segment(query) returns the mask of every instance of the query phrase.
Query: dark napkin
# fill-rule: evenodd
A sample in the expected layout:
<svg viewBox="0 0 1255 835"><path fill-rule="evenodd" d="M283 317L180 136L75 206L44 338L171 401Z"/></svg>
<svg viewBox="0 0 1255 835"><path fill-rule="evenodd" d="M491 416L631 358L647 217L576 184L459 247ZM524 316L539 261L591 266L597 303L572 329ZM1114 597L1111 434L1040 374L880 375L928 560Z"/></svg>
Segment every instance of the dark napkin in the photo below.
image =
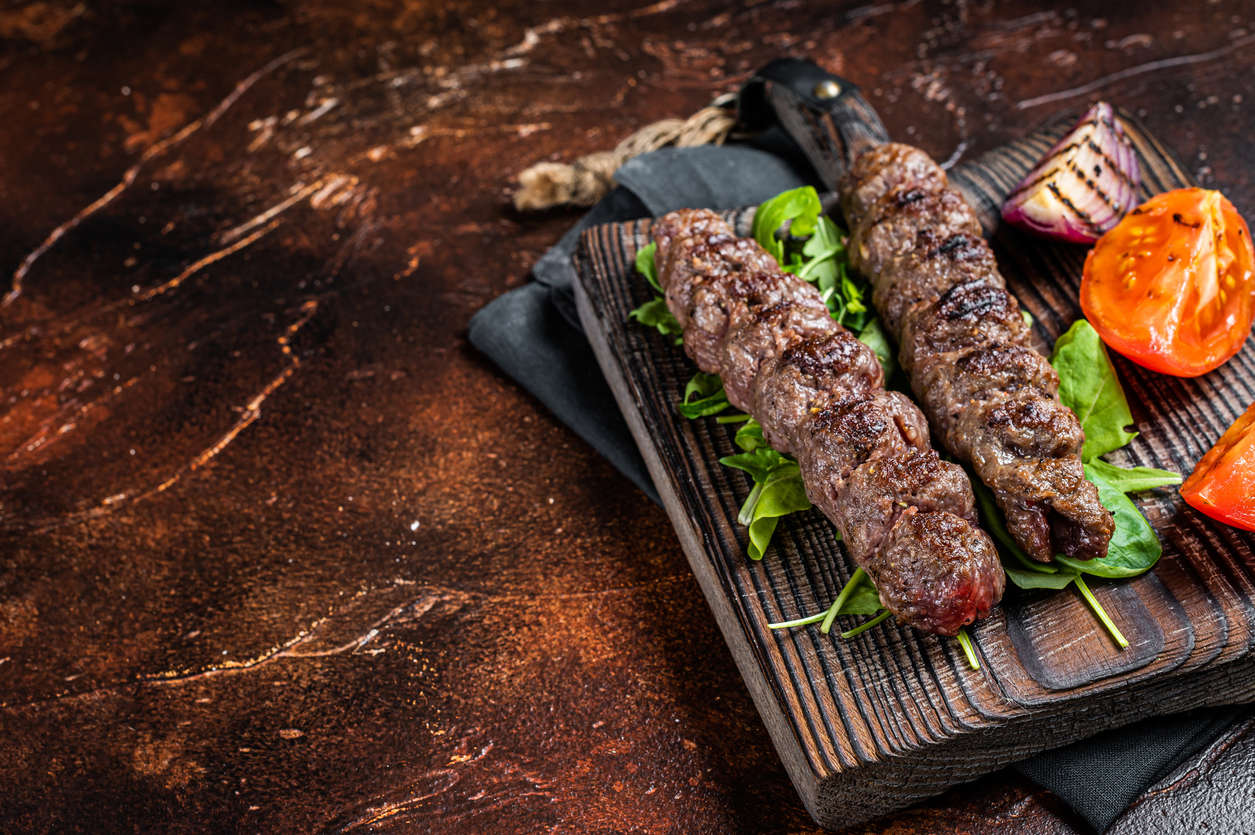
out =
<svg viewBox="0 0 1255 835"><path fill-rule="evenodd" d="M813 170L780 134L770 133L755 146L733 146L659 150L628 161L615 176L619 185L538 261L533 271L537 281L498 297L475 315L470 324L470 341L656 501L660 502L644 465L574 313L572 256L582 230L600 223L628 220L687 207L729 209L760 203L779 192L804 184L817 184ZM1155 718L1031 758L1013 768L1056 794L1099 832L1104 830L1144 791L1212 742L1249 710L1230 708Z"/></svg>

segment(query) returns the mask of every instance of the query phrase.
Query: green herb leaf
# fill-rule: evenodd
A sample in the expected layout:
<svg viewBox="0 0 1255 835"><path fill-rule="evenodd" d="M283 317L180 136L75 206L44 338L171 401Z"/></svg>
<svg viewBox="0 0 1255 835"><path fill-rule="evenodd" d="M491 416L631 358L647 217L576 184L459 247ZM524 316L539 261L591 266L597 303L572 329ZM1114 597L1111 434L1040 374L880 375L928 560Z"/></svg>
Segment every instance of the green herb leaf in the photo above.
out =
<svg viewBox="0 0 1255 835"><path fill-rule="evenodd" d="M802 254L808 259L801 262L796 272L798 276L814 284L824 297L832 311L834 303L832 297L838 285L838 281L844 274L843 265L845 250L840 230L828 217L820 215L816 222L815 231L802 247Z"/></svg>
<svg viewBox="0 0 1255 835"><path fill-rule="evenodd" d="M1009 580L1018 587L1024 589L1062 589L1072 584L1077 576L1076 572L1071 570L1046 573L1014 567L1004 564L1003 568Z"/></svg>
<svg viewBox="0 0 1255 835"><path fill-rule="evenodd" d="M867 323L865 328L857 334L859 339L872 348L881 364L884 372L885 380L889 379L897 369L897 364L888 338L884 331L878 318L872 318Z"/></svg>
<svg viewBox="0 0 1255 835"><path fill-rule="evenodd" d="M655 256L657 245L654 241L637 251L635 262L637 272L644 276L659 294L663 292L658 279L655 261Z"/></svg>
<svg viewBox="0 0 1255 835"><path fill-rule="evenodd" d="M1082 577L1078 575L1074 579L1074 583L1085 601L1121 649L1127 648L1129 643L1089 588Z"/></svg>
<svg viewBox="0 0 1255 835"><path fill-rule="evenodd" d="M688 404L695 396L700 399L708 397L722 391L723 387L721 379L718 375L699 371L694 374L686 384L682 401Z"/></svg>
<svg viewBox="0 0 1255 835"><path fill-rule="evenodd" d="M770 474L789 461L786 457L769 447L764 446L742 453L723 457L719 459L721 464L747 472L757 484L766 480Z"/></svg>
<svg viewBox="0 0 1255 835"><path fill-rule="evenodd" d="M890 617L892 613L886 609L875 617L851 629L841 633L842 639L848 639L856 636L874 627Z"/></svg>
<svg viewBox="0 0 1255 835"><path fill-rule="evenodd" d="M1099 456L1127 445L1137 434L1126 429L1133 421L1127 400L1099 335L1086 320L1080 319L1057 340L1051 362L1060 377L1059 395L1062 402L1077 414L1085 435L1081 460L1088 462Z"/></svg>
<svg viewBox="0 0 1255 835"><path fill-rule="evenodd" d="M762 448L771 449L763 436L761 424L751 418L740 427L734 437L734 442L738 447L747 452Z"/></svg>
<svg viewBox="0 0 1255 835"><path fill-rule="evenodd" d="M683 330L670 311L662 297L654 297L629 313L629 319L635 319L643 325L655 327L662 335L682 335Z"/></svg>
<svg viewBox="0 0 1255 835"><path fill-rule="evenodd" d="M837 615L868 615L877 613L882 607L878 591L871 580L868 578L855 587L837 611Z"/></svg>
<svg viewBox="0 0 1255 835"><path fill-rule="evenodd" d="M1107 484L1125 493L1135 493L1165 486L1182 484L1182 476L1178 473L1160 469L1140 466L1127 468L1117 466L1101 459L1094 459L1085 466L1097 472Z"/></svg>
<svg viewBox="0 0 1255 835"><path fill-rule="evenodd" d="M682 401L677 406L678 411L684 416L691 419L714 415L726 410L730 405L725 393L719 376L698 371L686 385Z"/></svg>
<svg viewBox="0 0 1255 835"><path fill-rule="evenodd" d="M834 618L833 609L840 615L870 615L879 612L882 608L877 591L863 569L859 568L854 573L830 608L824 612L792 620L767 624L770 629L782 629L824 622L830 622L828 618ZM826 633L829 629L821 629Z"/></svg>
<svg viewBox="0 0 1255 835"><path fill-rule="evenodd" d="M766 472L760 480L757 473L751 471L744 465L743 456L731 456L721 459L721 463L747 470L756 480L755 486L742 506L738 519L748 527L749 535L748 553L751 559L758 560L762 558L776 527L778 518L792 513L811 509L812 505L807 497L797 464L775 452L782 462ZM749 454L764 459L764 449Z"/></svg>
<svg viewBox="0 0 1255 835"><path fill-rule="evenodd" d="M821 626L821 633L828 634L836 617L841 614L871 614L879 611L882 607L877 590L864 569L860 565L853 573L825 614ZM867 611L861 611L868 606L872 607Z"/></svg>
<svg viewBox="0 0 1255 835"><path fill-rule="evenodd" d="M1056 555L1056 561L1081 573L1110 578L1126 578L1138 576L1153 567L1162 553L1162 545L1146 519L1123 491L1109 482L1100 470L1087 463L1085 469L1086 477L1097 486L1101 503L1111 511L1115 519L1115 529L1106 556L1085 561L1072 559L1062 555Z"/></svg>
<svg viewBox="0 0 1255 835"><path fill-rule="evenodd" d="M756 211L753 223L753 236L765 250L772 254L783 267L790 263L785 256L785 246L782 234L786 223L790 224L787 234L800 238L811 235L815 230L822 208L817 192L813 187L805 186L782 193L760 205Z"/></svg>
<svg viewBox="0 0 1255 835"><path fill-rule="evenodd" d="M955 636L963 651L971 669L979 669L980 665L978 657L976 654L974 645L965 628L960 628Z"/></svg>
<svg viewBox="0 0 1255 835"><path fill-rule="evenodd" d="M1060 570L1055 566L1035 561L1028 557L1012 537L1006 527L1004 518L996 503L991 490L979 479L974 476L969 477L978 509L985 529L992 534L1004 555L1009 555L1021 566L1020 573L1026 571L1034 574L1053 575ZM1023 588L1062 588L1065 584L1057 586L1049 585L1044 582L1030 585L1016 581L1015 577L1010 578ZM1008 576L1011 577L1011 569L1007 569Z"/></svg>

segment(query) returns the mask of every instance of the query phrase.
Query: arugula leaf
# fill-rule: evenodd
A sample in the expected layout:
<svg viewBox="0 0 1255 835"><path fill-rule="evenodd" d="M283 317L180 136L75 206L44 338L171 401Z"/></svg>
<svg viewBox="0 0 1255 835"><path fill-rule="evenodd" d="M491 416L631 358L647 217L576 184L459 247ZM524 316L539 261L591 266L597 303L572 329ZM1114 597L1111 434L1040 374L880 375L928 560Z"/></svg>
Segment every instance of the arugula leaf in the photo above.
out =
<svg viewBox="0 0 1255 835"><path fill-rule="evenodd" d="M859 601L866 605L872 605L874 596L874 609L859 614L873 614L883 607L879 600L879 595L865 569L858 566L825 614L819 630L824 634L828 634L837 616L841 614L851 614L851 606L851 600L857 596Z"/></svg>
<svg viewBox="0 0 1255 835"><path fill-rule="evenodd" d="M1061 401L1077 413L1086 437L1082 453L1086 476L1098 489L1100 502L1114 515L1115 529L1106 556L1086 561L1056 555L1055 560L1075 572L1111 578L1129 578L1143 573L1155 565L1162 552L1162 545L1147 520L1126 494L1182 482L1179 474L1148 467L1121 468L1097 457L1128 444L1137 434L1127 430L1133 419L1125 395L1099 335L1086 320L1080 319L1058 339L1051 362L1059 373Z"/></svg>
<svg viewBox="0 0 1255 835"><path fill-rule="evenodd" d="M820 215L816 223L815 231L802 247L801 253L809 260L804 261L796 271L798 276L814 284L824 297L830 308L835 314L833 297L838 285L838 280L845 275L842 262L846 253L840 230L828 217Z"/></svg>
<svg viewBox="0 0 1255 835"><path fill-rule="evenodd" d="M1087 463L1097 457L1127 445L1137 434L1126 429L1133 421L1125 395L1099 335L1086 320L1080 319L1057 340L1051 362L1060 377L1059 395L1062 402L1076 413L1085 435L1081 459Z"/></svg>
<svg viewBox="0 0 1255 835"><path fill-rule="evenodd" d="M655 257L657 246L656 242L652 242L637 251L635 265L637 272L644 276L659 294L663 292L657 276Z"/></svg>
<svg viewBox="0 0 1255 835"><path fill-rule="evenodd" d="M871 615L883 608L878 591L869 578L857 586L853 590L842 603L837 615Z"/></svg>
<svg viewBox="0 0 1255 835"><path fill-rule="evenodd" d="M724 391L722 383L718 375L697 372L687 383L682 401L676 405L678 410L686 418L693 419L717 414L729 408L730 404Z"/></svg>
<svg viewBox="0 0 1255 835"><path fill-rule="evenodd" d="M682 336L683 330L666 305L657 276L655 261L656 243L651 243L637 251L635 262L636 270L645 277L658 294L653 298L628 313L628 319L635 319L643 325L656 328L660 334L676 336L675 344L682 344Z"/></svg>
<svg viewBox="0 0 1255 835"><path fill-rule="evenodd" d="M1155 565L1162 553L1162 545L1149 523L1123 490L1109 482L1101 471L1087 464L1085 468L1086 477L1097 486L1101 503L1115 516L1115 530L1105 556L1085 561L1072 559L1063 555L1056 555L1056 561L1081 573L1110 578L1127 578L1140 575Z"/></svg>
<svg viewBox="0 0 1255 835"><path fill-rule="evenodd" d="M841 310L837 317L839 322L857 334L861 334L871 323L878 323L873 314L864 301L864 296L866 285L851 278L843 263L840 267L840 286Z"/></svg>
<svg viewBox="0 0 1255 835"><path fill-rule="evenodd" d="M889 618L892 614L888 609L884 609L875 617L851 629L841 633L842 639L849 639L854 637L867 631Z"/></svg>
<svg viewBox="0 0 1255 835"><path fill-rule="evenodd" d="M770 629L788 628L822 622L821 631L827 634L836 615L868 615L878 613L882 608L877 590L864 569L860 567L854 571L834 602L825 612L793 620L767 624Z"/></svg>
<svg viewBox="0 0 1255 835"><path fill-rule="evenodd" d="M630 319L635 319L642 324L656 328L661 334L682 336L683 330L668 308L665 301L661 296L657 296L628 313Z"/></svg>
<svg viewBox="0 0 1255 835"><path fill-rule="evenodd" d="M1155 468L1140 466L1124 468L1101 459L1094 459L1086 464L1087 468L1095 471L1111 486L1125 493L1141 492L1159 487L1181 484L1183 479L1179 473Z"/></svg>
<svg viewBox="0 0 1255 835"><path fill-rule="evenodd" d="M822 207L814 187L805 186L782 193L760 205L755 213L753 224L753 236L765 250L772 254L781 265L787 268L789 261L785 256L785 242L780 235L786 223L790 223L788 234L799 238L811 235L815 230Z"/></svg>

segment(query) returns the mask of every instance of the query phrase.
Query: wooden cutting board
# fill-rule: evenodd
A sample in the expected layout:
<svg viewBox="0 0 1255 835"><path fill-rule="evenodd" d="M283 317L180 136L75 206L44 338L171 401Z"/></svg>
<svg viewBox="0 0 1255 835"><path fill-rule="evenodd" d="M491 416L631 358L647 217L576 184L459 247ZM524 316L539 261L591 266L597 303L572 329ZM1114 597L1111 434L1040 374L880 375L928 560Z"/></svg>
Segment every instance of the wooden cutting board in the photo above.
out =
<svg viewBox="0 0 1255 835"><path fill-rule="evenodd" d="M721 466L717 458L735 452L732 427L681 417L674 407L695 367L672 341L627 320L628 312L649 298L652 290L633 270L635 251L649 241L649 219L589 229L577 254L577 302L582 323L661 496L684 550L792 781L817 822L838 829L886 813L1038 752L1147 717L1204 705L1247 701L1255 697L1255 537L1213 522L1184 505L1173 488L1136 498L1162 539L1165 553L1154 571L1128 582L1091 581L1097 596L1131 643L1120 652L1073 590L1029 594L1010 588L1000 609L970 631L981 660L980 670L972 670L954 642L888 622L847 641L835 635L859 621L842 617L830 636L813 626L773 632L766 624L825 610L853 571L830 522L816 510L782 519L766 558L757 563L746 558L746 532L735 517L751 486L747 475ZM1049 344L1081 314L1076 299L1086 247L1046 243L995 223L1002 198L1078 116L1070 113L1032 135L951 171L951 180L982 214L1008 285L1034 317L1038 334ZM1218 370L1193 381L1157 375L1114 356L1141 435L1111 460L1187 472L1255 396L1255 349L1249 341L1241 353ZM1133 118L1122 115L1142 163L1144 196L1193 183L1181 167ZM728 214L739 234L748 235L753 209Z"/></svg>

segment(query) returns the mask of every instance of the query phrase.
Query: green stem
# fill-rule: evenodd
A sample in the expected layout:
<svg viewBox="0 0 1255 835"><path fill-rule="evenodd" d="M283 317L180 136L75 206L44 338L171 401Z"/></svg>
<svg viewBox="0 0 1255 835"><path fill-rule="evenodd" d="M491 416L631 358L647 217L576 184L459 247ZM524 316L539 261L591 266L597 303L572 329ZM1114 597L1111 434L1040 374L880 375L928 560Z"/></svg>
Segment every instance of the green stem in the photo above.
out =
<svg viewBox="0 0 1255 835"><path fill-rule="evenodd" d="M976 655L973 643L965 628L961 628L956 635L956 639L963 650L969 664L972 669L980 669L979 659Z"/></svg>
<svg viewBox="0 0 1255 835"><path fill-rule="evenodd" d="M821 630L822 634L828 634L840 610L849 598L858 584L867 576L865 570L859 566L852 574L849 580L839 593L836 599L826 613L822 620Z"/></svg>
<svg viewBox="0 0 1255 835"><path fill-rule="evenodd" d="M747 414L735 414L737 415L720 416L716 418L717 424L727 424L744 422L750 419L751 416Z"/></svg>
<svg viewBox="0 0 1255 835"><path fill-rule="evenodd" d="M748 526L753 519L753 510L759 498L763 491L764 482L756 482L739 511L738 518L738 522L743 525Z"/></svg>
<svg viewBox="0 0 1255 835"><path fill-rule="evenodd" d="M847 631L841 633L841 638L846 639L851 638L868 630L882 622L891 616L891 612L886 609L882 611L879 615Z"/></svg>
<svg viewBox="0 0 1255 835"><path fill-rule="evenodd" d="M822 621L827 613L820 613L814 615L783 622L769 623L768 628L774 630L808 625Z"/></svg>
<svg viewBox="0 0 1255 835"><path fill-rule="evenodd" d="M1079 573L1074 581L1078 590L1095 615L1109 632L1121 649L1127 648L1130 644L1125 637L1116 626L1083 579Z"/></svg>

